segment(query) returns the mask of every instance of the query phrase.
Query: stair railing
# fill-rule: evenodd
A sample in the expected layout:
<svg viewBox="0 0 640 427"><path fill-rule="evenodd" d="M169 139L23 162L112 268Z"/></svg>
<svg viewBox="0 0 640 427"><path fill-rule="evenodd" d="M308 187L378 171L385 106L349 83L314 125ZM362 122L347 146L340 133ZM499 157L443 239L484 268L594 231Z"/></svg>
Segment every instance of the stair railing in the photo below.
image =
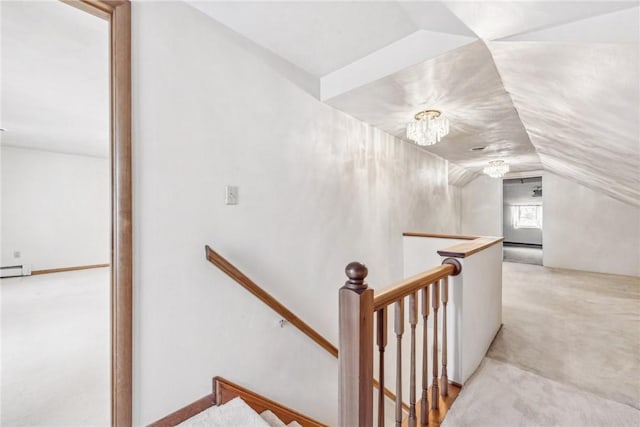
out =
<svg viewBox="0 0 640 427"><path fill-rule="evenodd" d="M227 260L208 246L204 246L207 260L216 266L222 271L272 309L277 313L285 320L297 328L332 355L338 358L338 349L325 338L306 323L299 317L286 307Z"/></svg>
<svg viewBox="0 0 640 427"><path fill-rule="evenodd" d="M277 313L285 320L297 328L315 342L332 355L337 358L339 357L338 348L334 345L285 306L274 297L262 288L221 255L212 249L210 246L206 245L205 250L206 259L213 264L248 291L259 299ZM373 380L372 387L378 387L384 395L394 401L398 400L395 394L390 390L379 385L377 381ZM409 411L409 406L400 399L400 404L403 409Z"/></svg>
<svg viewBox="0 0 640 427"><path fill-rule="evenodd" d="M395 423L396 427L402 426L402 343L405 321L405 299L408 304L411 346L410 367L409 426L417 425L416 402L416 328L418 323L419 300L421 304L420 313L423 321L422 376L422 397L420 403L420 425L427 425L429 416L428 395L428 357L427 322L431 308L433 312L432 362L431 409L438 409L439 395L448 396L447 353L447 323L446 311L449 293L448 284L449 276L457 276L463 267L456 258L446 258L440 266L411 277L377 294L365 282L368 272L367 267L363 263L353 262L346 266L347 281L339 292L339 424L344 427L356 426L373 427L373 396L371 392L374 380L374 336L378 347L379 357L378 375L380 390L385 390L384 357L387 341L387 320L389 308L393 304L394 318L394 333L396 337L396 376ZM438 313L442 302L442 368L439 388L438 379ZM384 394L380 392L377 399L378 427L384 426ZM376 328L374 334L374 317Z"/></svg>

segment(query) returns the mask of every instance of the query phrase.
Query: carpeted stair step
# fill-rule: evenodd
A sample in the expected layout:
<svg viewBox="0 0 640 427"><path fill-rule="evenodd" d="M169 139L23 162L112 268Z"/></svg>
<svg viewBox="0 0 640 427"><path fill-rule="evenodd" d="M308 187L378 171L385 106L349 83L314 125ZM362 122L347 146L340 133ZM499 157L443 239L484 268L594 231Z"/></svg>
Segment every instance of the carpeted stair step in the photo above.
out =
<svg viewBox="0 0 640 427"><path fill-rule="evenodd" d="M283 423L274 413L268 410L260 414L256 412L244 402L240 397L231 400L224 405L211 407L199 413L178 425L180 427L301 427L300 424L294 421L288 424Z"/></svg>
<svg viewBox="0 0 640 427"><path fill-rule="evenodd" d="M268 423L270 427L302 427L300 424L293 420L290 424L286 424L279 419L274 413L269 410L266 410L259 415Z"/></svg>

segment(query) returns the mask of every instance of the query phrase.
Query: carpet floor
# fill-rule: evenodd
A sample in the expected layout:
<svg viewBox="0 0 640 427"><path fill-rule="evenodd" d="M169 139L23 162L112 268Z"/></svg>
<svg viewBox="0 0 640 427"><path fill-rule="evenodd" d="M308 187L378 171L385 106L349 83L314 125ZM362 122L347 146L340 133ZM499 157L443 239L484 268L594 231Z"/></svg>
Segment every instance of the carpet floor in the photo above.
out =
<svg viewBox="0 0 640 427"><path fill-rule="evenodd" d="M534 247L506 246L503 247L503 258L505 262L521 263L537 265L543 265L543 249Z"/></svg>
<svg viewBox="0 0 640 427"><path fill-rule="evenodd" d="M1 352L0 425L6 426L110 426L110 332L109 315L110 297L109 286L110 268L96 269L8 279L0 281L1 330L2 348Z"/></svg>
<svg viewBox="0 0 640 427"><path fill-rule="evenodd" d="M503 263L503 326L481 366L465 386L443 425L448 427L465 426L640 426L640 315L640 278L571 271L524 264Z"/></svg>
<svg viewBox="0 0 640 427"><path fill-rule="evenodd" d="M443 423L441 427L476 427L480 426L501 427L540 427L545 426L574 427L637 427L640 423L640 411L627 405L603 398L569 385L557 382L506 363L489 358L485 358L475 375L468 381Z"/></svg>

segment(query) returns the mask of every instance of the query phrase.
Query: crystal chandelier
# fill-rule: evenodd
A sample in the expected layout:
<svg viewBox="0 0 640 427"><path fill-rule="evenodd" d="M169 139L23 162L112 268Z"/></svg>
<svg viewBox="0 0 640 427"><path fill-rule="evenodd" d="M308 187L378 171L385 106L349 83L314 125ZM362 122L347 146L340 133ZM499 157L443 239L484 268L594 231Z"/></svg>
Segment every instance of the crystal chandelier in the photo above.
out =
<svg viewBox="0 0 640 427"><path fill-rule="evenodd" d="M499 178L505 175L509 170L509 165L502 160L494 160L489 162L489 166L485 167L483 172L493 178Z"/></svg>
<svg viewBox="0 0 640 427"><path fill-rule="evenodd" d="M449 133L449 122L447 118L443 116L439 110L425 110L415 114L415 120L407 125L406 132L406 136L418 144L422 146L432 145L438 142Z"/></svg>

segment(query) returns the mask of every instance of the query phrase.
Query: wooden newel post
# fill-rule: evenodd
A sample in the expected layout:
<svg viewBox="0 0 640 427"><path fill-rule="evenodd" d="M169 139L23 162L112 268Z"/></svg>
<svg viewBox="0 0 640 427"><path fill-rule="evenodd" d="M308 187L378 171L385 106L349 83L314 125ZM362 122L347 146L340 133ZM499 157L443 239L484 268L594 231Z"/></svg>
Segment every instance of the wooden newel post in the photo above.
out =
<svg viewBox="0 0 640 427"><path fill-rule="evenodd" d="M368 271L364 264L357 262L351 262L345 269L348 279L339 292L339 425L343 427L350 427L354 426L369 427L373 426L373 290L369 289L365 281Z"/></svg>

